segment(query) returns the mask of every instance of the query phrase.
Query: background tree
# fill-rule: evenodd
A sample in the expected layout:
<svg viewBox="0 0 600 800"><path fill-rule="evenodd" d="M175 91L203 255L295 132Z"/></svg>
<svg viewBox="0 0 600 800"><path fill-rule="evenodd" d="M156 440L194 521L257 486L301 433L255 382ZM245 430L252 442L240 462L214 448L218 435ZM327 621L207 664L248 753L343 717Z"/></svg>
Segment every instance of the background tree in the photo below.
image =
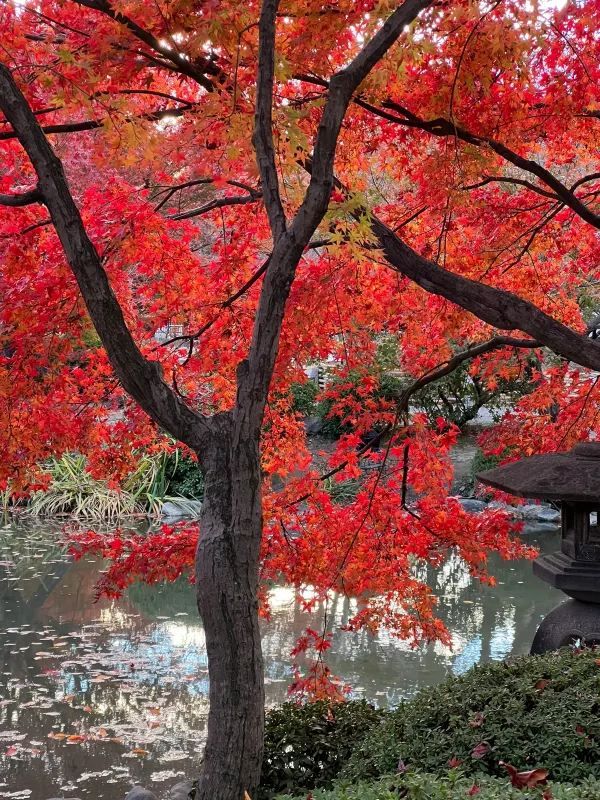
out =
<svg viewBox="0 0 600 800"><path fill-rule="evenodd" d="M165 446L164 431L198 455L206 489L196 563L198 602L208 640L211 709L199 797L236 799L259 782L263 716L262 667L257 621L259 578L283 577L300 587L309 582L323 597L334 587L362 600L350 627L385 625L407 638L444 636L431 593L411 572L416 559L437 563L455 546L476 574L484 576L487 548L509 556L523 552L504 516L495 511L472 518L448 497L455 427L408 413L409 394L467 362L484 387L506 379L535 348L548 347L563 359L532 373L533 390L490 436L489 446L531 451L570 442L596 434L596 379L568 364L600 368L599 344L587 336L577 300L594 279L598 261L597 163L598 3L590 0L557 10L536 3L408 0L394 10L386 2L290 3L169 2L45 1L35 6L4 3L0 19L5 63L0 69L3 159L0 229L2 290L0 379L4 478L16 494L36 487L35 465L53 452L82 449L97 473L126 474L134 448ZM302 425L290 411L290 384L302 376L302 363L329 355L340 361L339 377L362 372L358 396L341 388L338 410L352 426L329 459L329 475L341 480L361 475L360 457L375 464L351 504L335 505L310 466ZM104 544L134 569L178 572L190 559L191 536L162 534L141 554L137 542ZM400 336L399 363L415 383L393 401L376 397L374 331ZM320 657L328 641L313 630L298 646L318 653L310 679L318 688L328 677ZM387 434L386 448L377 455L360 437L374 428ZM155 334L175 323L184 331L159 343ZM155 561L170 540L172 564ZM285 481L283 492L269 490L275 474ZM418 499L406 504L408 486Z"/></svg>

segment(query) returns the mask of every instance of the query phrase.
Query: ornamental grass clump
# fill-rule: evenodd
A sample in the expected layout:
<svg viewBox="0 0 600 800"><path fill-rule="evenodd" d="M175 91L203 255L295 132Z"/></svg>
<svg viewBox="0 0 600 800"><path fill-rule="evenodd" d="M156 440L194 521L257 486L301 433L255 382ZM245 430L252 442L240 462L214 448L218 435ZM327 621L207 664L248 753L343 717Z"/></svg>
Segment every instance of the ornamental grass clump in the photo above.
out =
<svg viewBox="0 0 600 800"><path fill-rule="evenodd" d="M67 515L75 519L113 521L120 518L138 515L156 517L160 516L163 504L167 501L174 501L184 511L194 512L186 497L180 497L177 490L181 484L180 475L185 468L189 470L188 461L177 450L171 453L140 454L135 468L125 479L119 488L112 487L106 480L96 478L89 472L86 457L76 453L65 453L59 458L52 458L44 465L44 471L50 480L47 487L34 493L30 500L29 511L33 516L58 516ZM198 478L193 488L197 490L199 482ZM202 476L194 463L195 472Z"/></svg>

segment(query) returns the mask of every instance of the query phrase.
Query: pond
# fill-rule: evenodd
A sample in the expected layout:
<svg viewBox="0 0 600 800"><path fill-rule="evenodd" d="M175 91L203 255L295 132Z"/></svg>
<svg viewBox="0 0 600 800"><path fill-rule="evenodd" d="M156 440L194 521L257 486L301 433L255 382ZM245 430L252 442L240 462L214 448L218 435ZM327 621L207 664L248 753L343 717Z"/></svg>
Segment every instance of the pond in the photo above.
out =
<svg viewBox="0 0 600 800"><path fill-rule="evenodd" d="M102 565L93 559L73 563L64 552L59 533L49 525L6 523L0 541L0 798L44 800L51 797L121 799L134 781L165 789L193 772L202 752L207 705L207 667L202 626L196 616L192 587L185 581L162 587L133 586L122 600L94 602L94 586ZM530 563L492 561L491 569L499 584L492 589L472 580L459 560L451 557L442 568L427 576L440 598L440 614L452 634L452 648L432 644L415 650L389 636L335 632L328 660L333 671L354 687L354 694L380 705L394 705L417 690L478 663L527 652L541 617L563 599L563 595L532 577ZM320 612L309 616L295 604L293 592L282 586L271 591L273 618L263 629L268 704L284 701L291 674L289 650L306 625L319 626ZM558 548L559 534L554 527L527 528L525 536L546 551ZM341 597L334 598L332 619L336 627L352 613L354 605Z"/></svg>

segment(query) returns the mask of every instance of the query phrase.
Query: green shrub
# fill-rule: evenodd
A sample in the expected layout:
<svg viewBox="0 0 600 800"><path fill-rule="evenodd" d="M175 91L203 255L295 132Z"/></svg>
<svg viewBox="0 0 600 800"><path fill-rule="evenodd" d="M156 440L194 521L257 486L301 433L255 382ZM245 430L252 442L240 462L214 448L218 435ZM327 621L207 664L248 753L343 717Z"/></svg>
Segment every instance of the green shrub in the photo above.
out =
<svg viewBox="0 0 600 800"><path fill-rule="evenodd" d="M181 497L194 500L202 500L204 496L204 480L197 461L188 456L182 455L180 451L176 451L168 456L168 463L171 474L168 487L170 496Z"/></svg>
<svg viewBox="0 0 600 800"><path fill-rule="evenodd" d="M293 400L292 406L293 410L306 416L313 416L316 412L316 400L319 390L315 382L310 379L303 383L296 382L291 384L290 389Z"/></svg>
<svg viewBox="0 0 600 800"><path fill-rule="evenodd" d="M383 333L376 335L376 351L375 360L378 367L382 372L398 369L400 358L400 345L398 336L396 334Z"/></svg>
<svg viewBox="0 0 600 800"><path fill-rule="evenodd" d="M360 481L356 479L349 479L341 481L337 481L334 477L323 480L322 484L323 489L327 491L334 503L341 505L347 504L354 501L360 489Z"/></svg>
<svg viewBox="0 0 600 800"><path fill-rule="evenodd" d="M484 471L494 468L508 455L508 450L501 454L490 455L486 455L481 448L478 448L473 457L470 467L470 474L473 480L478 473Z"/></svg>
<svg viewBox="0 0 600 800"><path fill-rule="evenodd" d="M143 508L131 492L112 489L105 481L94 478L88 471L86 458L79 454L64 453L60 458L52 458L45 466L45 471L50 477L50 483L46 489L35 492L30 501L29 512L35 516L51 516L67 514L83 519L106 519L111 520L141 512Z"/></svg>
<svg viewBox="0 0 600 800"><path fill-rule="evenodd" d="M460 487L460 493L466 496L470 496L474 495L476 486L476 478L477 474L486 470L496 467L501 461L507 457L508 451L500 455L485 455L481 448L477 448L470 463L468 473L464 478ZM483 486L477 483L478 495L484 498L491 496Z"/></svg>
<svg viewBox="0 0 600 800"><path fill-rule="evenodd" d="M454 677L437 686L426 689L394 711L386 714L379 725L367 732L342 771L343 778L354 779L375 777L394 771L400 759L412 769L433 772L444 771L451 760L458 760L464 773L502 774L501 760L521 769L547 767L553 780L573 782L588 777L600 778L600 669L597 651L578 652L565 651L477 667L460 677Z"/></svg>
<svg viewBox="0 0 600 800"><path fill-rule="evenodd" d="M312 800L400 800L466 800L470 797L475 797L479 800L542 800L543 788L521 790L513 787L507 778L492 778L485 776L474 779L453 771L442 777L430 774L410 773L403 775L391 775L374 782L362 782L350 784L339 784L332 790L317 790L311 793ZM578 785L549 783L553 800L598 800L600 796L600 781L590 780ZM291 795L282 796L277 800L287 800Z"/></svg>
<svg viewBox="0 0 600 800"><path fill-rule="evenodd" d="M335 704L321 701L303 705L287 703L266 713L265 751L259 800L270 798L280 792L291 791L297 793L315 786L328 787L366 732L381 720L384 713L363 701Z"/></svg>
<svg viewBox="0 0 600 800"><path fill-rule="evenodd" d="M378 389L375 396L390 401L398 400L401 397L403 392L406 387L406 381L390 373L382 373L380 377L380 381Z"/></svg>
<svg viewBox="0 0 600 800"><path fill-rule="evenodd" d="M450 374L424 387L413 395L411 403L414 407L425 412L431 421L440 416L462 428L477 417L478 412L485 406L495 419L499 419L507 407L511 407L522 397L531 392L534 386L532 379L532 371L536 364L535 357L530 357L520 376L506 380L499 380L495 388L490 388L479 376L470 374L470 362L465 362Z"/></svg>

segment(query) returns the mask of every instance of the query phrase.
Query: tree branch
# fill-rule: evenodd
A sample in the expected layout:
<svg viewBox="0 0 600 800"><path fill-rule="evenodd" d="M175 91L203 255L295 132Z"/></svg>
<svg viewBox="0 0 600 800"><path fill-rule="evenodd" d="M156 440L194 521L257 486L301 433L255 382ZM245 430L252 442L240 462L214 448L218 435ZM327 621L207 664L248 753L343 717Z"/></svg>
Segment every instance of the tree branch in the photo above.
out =
<svg viewBox="0 0 600 800"><path fill-rule="evenodd" d="M241 364L238 373L237 409L239 413L236 436L252 437L259 428L274 367L286 304L298 264L305 249L327 210L333 182L333 166L337 143L342 122L353 94L370 71L396 41L403 31L432 0L407 0L391 15L347 67L335 74L330 83L329 95L320 121L314 148L314 166L304 199L289 228L275 240L271 261L265 275L256 316L247 360ZM272 18L277 6L276 0L264 0L261 18L263 25L261 49L266 48L266 53L260 53L259 63L269 63L274 51L274 22ZM264 103L267 87L266 83L257 99L257 117L261 126L265 124L265 110L258 107ZM276 221L276 230L280 230L281 221Z"/></svg>
<svg viewBox="0 0 600 800"><path fill-rule="evenodd" d="M100 119L85 120L78 122L69 122L65 123L51 124L41 127L42 132L47 135L54 134L63 134L93 130L101 128L106 124L106 118ZM126 121L132 121L132 119L151 121L160 121L166 118L181 116L192 108L191 104L172 109L162 109L146 113L133 118L126 118ZM0 141L10 140L18 137L16 133L14 130L0 132Z"/></svg>
<svg viewBox="0 0 600 800"><path fill-rule="evenodd" d="M440 117L432 120L424 120L395 101L389 100L384 101L381 108L365 100L359 96L354 96L353 102L373 114L392 123L421 130L437 137L455 137L462 141L480 147L486 145L508 162L537 177L553 191L548 196L558 199L594 227L600 228L600 216L591 210L573 191L575 187L569 188L555 177L551 172L536 162L525 158L493 138L479 135L460 127L448 120ZM332 90L332 82L310 74L297 74L296 79ZM524 183L527 187L542 195L543 190L533 184Z"/></svg>
<svg viewBox="0 0 600 800"><path fill-rule="evenodd" d="M178 220L188 219L202 215L216 209L238 205L243 205L255 202L263 196L259 193L253 193L252 195L246 196L234 196L218 198L207 203L205 205L175 214L169 216L169 219Z"/></svg>
<svg viewBox="0 0 600 800"><path fill-rule="evenodd" d="M392 268L410 279L426 291L443 297L477 316L483 321L501 330L520 330L561 356L582 366L595 370L600 370L600 345L554 319L531 303L511 293L464 277L442 268L417 253L403 241L387 226L375 216L371 215L371 230L378 240L385 257Z"/></svg>
<svg viewBox="0 0 600 800"><path fill-rule="evenodd" d="M176 49L172 49L151 33L127 16L113 9L107 0L74 0L77 4L102 13L129 30L134 36L160 55L164 59L172 64L180 73L190 77L209 92L214 91L215 87L212 81L205 76L208 74L224 82L223 72L211 58L200 58L190 59Z"/></svg>
<svg viewBox="0 0 600 800"><path fill-rule="evenodd" d="M476 183L459 187L463 190L471 190L480 188L491 183L504 183L523 186L532 191L542 196L555 200L560 200L556 194L545 190L526 180L504 176L485 176L482 180Z"/></svg>
<svg viewBox="0 0 600 800"><path fill-rule="evenodd" d="M507 347L526 349L540 348L540 343L531 339L524 339L507 336L496 336L486 341L480 343L454 355L449 359L418 378L402 392L400 403L405 407L409 398L415 393L426 386L450 374L466 361L495 350Z"/></svg>
<svg viewBox="0 0 600 800"><path fill-rule="evenodd" d="M262 264L239 289L225 300L216 304L221 311L229 308L249 290L265 273L270 262L271 256L269 256ZM191 355L194 343L199 338L208 330L212 327L219 318L220 311L200 327L194 334L184 334L173 337L161 343L162 347L182 341L188 341L190 348L188 359Z"/></svg>
<svg viewBox="0 0 600 800"><path fill-rule="evenodd" d="M36 188L20 194L0 194L0 205L14 207L21 207L43 202L42 195L38 188Z"/></svg>
<svg viewBox="0 0 600 800"><path fill-rule="evenodd" d="M286 232L287 222L281 200L273 141L272 120L273 89L274 83L276 19L279 0L264 0L259 21L259 54L257 80L257 93L253 142L263 187L265 205L274 241Z"/></svg>
<svg viewBox="0 0 600 800"><path fill-rule="evenodd" d="M512 150L502 143L490 137L480 136L458 126L447 120L442 118L426 121L394 102L386 101L383 105L404 115L405 121L397 119L398 123L417 128L439 137L451 136L478 146L487 145L495 152L509 162L521 169L534 175L547 185L563 203L574 211L584 220L596 228L600 228L600 215L596 214L548 170L533 160L527 159Z"/></svg>
<svg viewBox="0 0 600 800"><path fill-rule="evenodd" d="M214 183L216 179L212 178L202 178L194 179L178 184L158 188L154 193L153 200L162 195L164 196L155 208L155 211L160 210L171 198L176 192L202 185L208 185ZM230 186L245 190L249 194L258 198L262 196L261 192L248 184L234 180L226 180L225 183Z"/></svg>
<svg viewBox="0 0 600 800"><path fill-rule="evenodd" d="M403 4L395 10L378 31L347 67L333 75L328 85L329 91L318 132L312 157L311 179L305 198L294 221L294 232L298 235L304 226L316 226L326 211L333 183L333 163L341 125L354 93L373 67L386 53L397 40L401 33L417 16L424 9L431 5L432 0L406 0Z"/></svg>
<svg viewBox="0 0 600 800"><path fill-rule="evenodd" d="M591 181L600 179L600 172L595 172L597 173L592 173L585 176L579 179L572 184L570 188L572 192L577 188L586 183Z"/></svg>
<svg viewBox="0 0 600 800"><path fill-rule="evenodd" d="M440 379L453 372L464 362L484 354L504 347L525 348L535 348L541 346L532 339L522 339L505 336L497 336L456 354L450 359L444 362L418 378L403 391L397 399L398 403L397 418L408 410L411 396L423 387ZM382 439L393 431L393 424L388 424L380 430L357 450L356 455L361 457L380 444ZM318 477L319 482L329 479L343 470L348 464L347 460L332 468ZM287 508L310 499L310 493L306 493L286 505Z"/></svg>
<svg viewBox="0 0 600 800"><path fill-rule="evenodd" d="M66 180L61 162L54 153L27 101L15 83L9 70L5 65L0 65L0 107L16 133L36 172L40 191L64 250L67 261L75 277L93 323L107 353L112 366L123 387L159 425L195 450L201 449L211 430L208 420L190 409L163 380L161 365L144 358L127 327L121 307L113 291L98 254L88 236Z"/></svg>

